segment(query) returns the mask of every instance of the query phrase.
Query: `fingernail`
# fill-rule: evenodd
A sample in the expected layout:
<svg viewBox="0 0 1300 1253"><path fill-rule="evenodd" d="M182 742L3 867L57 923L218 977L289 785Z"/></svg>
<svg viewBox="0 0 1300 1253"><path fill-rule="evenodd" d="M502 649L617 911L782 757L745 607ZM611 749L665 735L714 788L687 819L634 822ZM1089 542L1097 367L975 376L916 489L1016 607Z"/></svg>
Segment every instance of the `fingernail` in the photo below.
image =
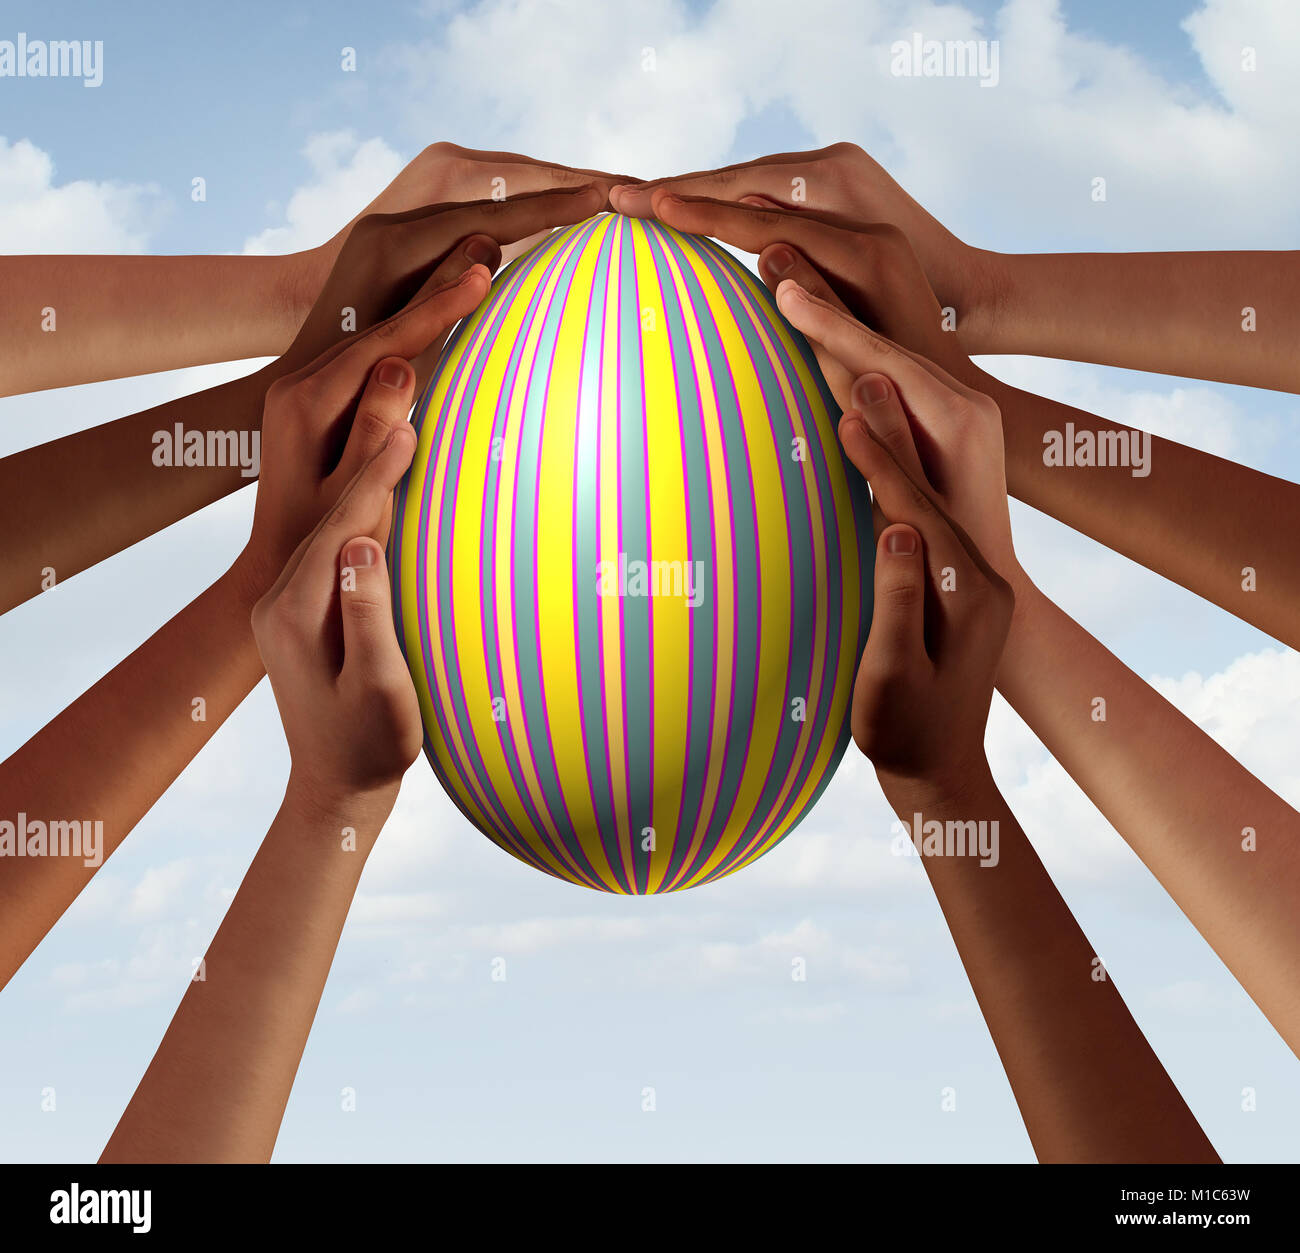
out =
<svg viewBox="0 0 1300 1253"><path fill-rule="evenodd" d="M890 393L889 387L883 376L874 374L861 377L855 381L852 391L853 398L861 407L865 408L882 403L888 400Z"/></svg>
<svg viewBox="0 0 1300 1253"><path fill-rule="evenodd" d="M898 555L913 555L916 551L916 534L910 530L897 530L891 532L886 538L886 550L889 554Z"/></svg>
<svg viewBox="0 0 1300 1253"><path fill-rule="evenodd" d="M660 204L679 205L683 204L682 198L675 193L667 192L658 197Z"/></svg>
<svg viewBox="0 0 1300 1253"><path fill-rule="evenodd" d="M472 262L490 267L495 259L495 248L485 240L474 239L467 244L464 250L464 255Z"/></svg>
<svg viewBox="0 0 1300 1253"><path fill-rule="evenodd" d="M766 260L767 267L775 276L780 277L785 275L793 269L795 264L795 257L791 249L783 245L778 245L769 250Z"/></svg>
<svg viewBox="0 0 1300 1253"><path fill-rule="evenodd" d="M797 281L790 279L785 279L781 284L777 295L784 295L790 298L804 300L808 300L808 293Z"/></svg>
<svg viewBox="0 0 1300 1253"><path fill-rule="evenodd" d="M343 561L345 566L354 568L361 567L369 567L376 564L376 547L372 544L354 541L347 546L344 552Z"/></svg>
<svg viewBox="0 0 1300 1253"><path fill-rule="evenodd" d="M376 382L381 386L396 390L404 389L410 377L410 368L405 362L387 361L381 364L376 374Z"/></svg>

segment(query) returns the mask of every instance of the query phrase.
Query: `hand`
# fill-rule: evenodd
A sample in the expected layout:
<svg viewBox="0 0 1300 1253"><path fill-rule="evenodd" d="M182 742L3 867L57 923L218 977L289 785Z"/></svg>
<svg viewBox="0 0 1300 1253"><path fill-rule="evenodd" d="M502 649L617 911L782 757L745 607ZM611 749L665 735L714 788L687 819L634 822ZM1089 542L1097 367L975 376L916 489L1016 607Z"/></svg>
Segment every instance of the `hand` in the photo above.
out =
<svg viewBox="0 0 1300 1253"><path fill-rule="evenodd" d="M879 336L830 303L807 292L794 281L786 279L777 289L777 303L785 317L811 341L820 363L835 368L843 378L852 378L845 406L863 414L880 441L911 476L923 481L936 502L965 530L999 574L1015 583L1024 577L1014 551L1008 507L1001 416L997 403L991 397L959 382L930 361Z"/></svg>
<svg viewBox="0 0 1300 1253"><path fill-rule="evenodd" d="M241 558L259 596L273 583L295 548L338 498L339 494L384 442L395 422L405 422L415 395L416 373L410 362L428 358L431 346L439 345L448 329L480 304L489 290L489 273L475 264L445 286L444 279L461 269L458 257L436 269L403 311L350 342L334 346L309 365L277 380L267 392L262 429L261 470L251 536Z"/></svg>
<svg viewBox="0 0 1300 1253"><path fill-rule="evenodd" d="M627 176L542 162L527 156L513 153L473 150L446 141L431 144L410 162L361 215L332 238L324 248L337 255L354 224L364 216L374 214L398 214L432 205L491 200L557 190L575 190L586 185L596 185L601 195L600 209L608 208L608 192L612 186L628 181Z"/></svg>
<svg viewBox="0 0 1300 1253"><path fill-rule="evenodd" d="M504 200L482 200L465 204L438 204L392 213L363 215L352 227L296 339L275 368L282 371L294 371L357 331L364 331L402 308L435 270L451 281L471 265L482 264L493 272L502 261L502 248L554 228L579 222L600 211L606 197L596 185L586 183L572 188L528 193Z"/></svg>
<svg viewBox="0 0 1300 1253"><path fill-rule="evenodd" d="M662 188L652 194L652 207L659 220L681 231L709 236L758 255L759 275L772 290L788 278L910 350L923 353L953 375L978 386L987 376L970 362L957 313L941 307L905 234L890 224L859 224L832 213L774 208L700 197L684 197ZM822 361L827 382L846 408L847 377L833 361Z"/></svg>
<svg viewBox="0 0 1300 1253"><path fill-rule="evenodd" d="M919 205L859 145L843 142L815 151L775 154L737 165L613 188L610 194L611 207L625 214L644 217L654 212L651 196L660 187L677 194L750 202L762 206L829 213L858 226L876 223L889 224L901 230L914 247L928 279L943 304L952 306L973 326L996 301L996 255L966 245Z"/></svg>
<svg viewBox="0 0 1300 1253"><path fill-rule="evenodd" d="M840 433L848 457L867 478L887 523L878 535L872 623L855 685L850 727L856 744L872 761L886 796L897 813L907 813L912 803L951 803L988 776L983 738L998 665L1008 632L1014 600L1010 586L994 571L970 537L945 511L918 465L909 469L875 432L907 425L897 393L882 374L864 380L882 386L886 395L865 414L850 409L841 420Z"/></svg>
<svg viewBox="0 0 1300 1253"><path fill-rule="evenodd" d="M382 546L390 523L393 489L408 467L417 442L399 396L388 403L389 434L358 471L338 503L299 546L274 586L253 609L253 628L283 722L293 762L288 793L320 812L345 815L367 801L390 809L404 773L419 753L423 735L418 701L395 634L389 580ZM383 821L364 824L372 839Z"/></svg>

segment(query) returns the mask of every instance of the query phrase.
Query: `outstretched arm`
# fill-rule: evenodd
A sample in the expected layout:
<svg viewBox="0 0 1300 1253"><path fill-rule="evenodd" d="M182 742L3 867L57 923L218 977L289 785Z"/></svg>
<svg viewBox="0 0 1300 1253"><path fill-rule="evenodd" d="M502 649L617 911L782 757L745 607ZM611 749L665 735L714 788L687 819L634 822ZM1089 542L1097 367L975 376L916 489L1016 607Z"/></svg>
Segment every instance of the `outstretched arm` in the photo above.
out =
<svg viewBox="0 0 1300 1253"><path fill-rule="evenodd" d="M320 287L319 254L303 252L282 257L60 255L0 256L0 338L6 346L0 361L0 396L225 361L279 354L288 346Z"/></svg>
<svg viewBox="0 0 1300 1253"><path fill-rule="evenodd" d="M333 514L302 544L275 587L254 610L255 628L290 743L293 766L284 802L227 913L159 1048L103 1152L103 1162L243 1162L269 1159L347 914L368 854L396 798L402 774L420 751L421 727L418 702L394 634L389 586L380 539L387 531L392 491L417 444L410 426L399 422L387 444L358 475Z"/></svg>
<svg viewBox="0 0 1300 1253"><path fill-rule="evenodd" d="M6 559L0 571L0 613L248 483L243 466L224 454L214 458L228 464L179 465L176 460L192 438L221 453L229 441L209 442L209 435L247 441L260 429L264 397L275 380L299 370L328 350L335 350L400 310L436 268L449 280L476 263L498 264L502 248L550 228L582 220L599 209L604 194L593 185L522 195L515 199L420 209L401 214L370 216L357 223L300 331L283 357L251 376L16 453L0 461L0 499L6 500Z"/></svg>
<svg viewBox="0 0 1300 1253"><path fill-rule="evenodd" d="M602 207L616 175L541 162L519 154L477 151L439 142L424 149L360 215L318 246L285 256L0 256L0 340L6 347L0 359L0 396L218 362L281 355L292 341L339 258L353 226L361 217L405 213L435 205L479 201L595 185Z"/></svg>
<svg viewBox="0 0 1300 1253"><path fill-rule="evenodd" d="M842 142L820 150L772 155L738 165L613 189L612 204L623 213L652 213L652 194L661 186L679 195L713 197L836 214L859 225L886 223L901 229L910 241L941 304L956 311L970 353L1039 355L1289 391L1300 391L1300 360L1293 349L1300 337L1300 309L1291 295L1300 283L1300 251L1262 251L1145 253L1003 254L972 247L955 236L903 190L879 164L857 145Z"/></svg>
<svg viewBox="0 0 1300 1253"><path fill-rule="evenodd" d="M415 300L407 310L338 353L278 383L267 400L265 463L250 541L230 571L0 765L0 814L24 813L41 822L86 814L103 823L103 857L110 855L254 685L263 673L248 618L252 605L272 585L287 558L397 422L404 424L414 396L414 372L409 363L480 303L488 289L488 270L476 265L456 285ZM0 857L0 987L6 983L99 868L82 856ZM195 717L195 700L204 701L203 720Z"/></svg>
<svg viewBox="0 0 1300 1253"><path fill-rule="evenodd" d="M885 522L877 546L873 620L855 689L852 724L856 744L874 761L883 790L919 852L1040 1160L1056 1162L1218 1161L1215 1152L1131 1015L994 783L983 752L984 731L998 658L1012 611L1012 591L931 496L933 486L921 477L909 477L876 434L906 420L889 380L878 374L863 379L875 389L870 418L850 410L839 427L846 451L871 482Z"/></svg>
<svg viewBox="0 0 1300 1253"><path fill-rule="evenodd" d="M1006 385L977 368L966 355L970 337L959 316L954 327L931 291L909 241L894 227L858 227L813 211L782 211L713 200L670 199L666 190L653 196L657 216L682 230L712 234L736 246L759 253L759 272L771 287L789 277L889 337L889 345L936 363L946 375L998 401L1006 434L1006 484L1013 495L1224 608L1291 646L1300 643L1300 486ZM853 377L833 359L823 363L828 384L843 406Z"/></svg>
<svg viewBox="0 0 1300 1253"><path fill-rule="evenodd" d="M1300 815L1039 592L1024 573L1014 553L1006 501L1000 416L992 399L957 382L929 362L903 353L824 301L808 295L791 282L780 288L780 308L844 370L889 374L906 412L867 406L868 420L915 476L925 475L942 503L1016 590L1016 607L997 684L1020 715L1150 869L1294 1051L1300 1047ZM890 509L887 480L876 491L882 507ZM901 511L908 495L891 506Z"/></svg>

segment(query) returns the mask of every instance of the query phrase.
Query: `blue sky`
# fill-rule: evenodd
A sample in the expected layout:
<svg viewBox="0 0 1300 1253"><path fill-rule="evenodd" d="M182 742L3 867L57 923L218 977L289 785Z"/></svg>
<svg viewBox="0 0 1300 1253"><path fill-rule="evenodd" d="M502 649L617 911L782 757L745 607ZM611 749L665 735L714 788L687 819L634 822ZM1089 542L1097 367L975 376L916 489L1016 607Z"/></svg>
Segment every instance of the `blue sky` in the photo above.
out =
<svg viewBox="0 0 1300 1253"><path fill-rule="evenodd" d="M787 6L774 0L606 5L344 3L198 6L7 3L0 7L0 37L104 39L105 83L0 79L0 251L233 252L314 245L334 231L426 143L439 139L656 174L850 138L870 149L934 214L971 243L1005 250L1293 247L1300 218L1300 176L1293 161L1300 12L1286 1L1098 3L809 0L792 36ZM418 761L362 884L282 1128L281 1160L512 1159L1026 1160L1032 1155L1012 1098L922 871L889 853L891 819L868 767L851 753L812 817L768 858L717 885L658 900L611 899L547 879L506 857L466 826ZM288 754L264 683L142 823L0 998L0 1159L94 1158L138 1080L280 799ZM1300 1101L1294 1058L1153 879L1012 714L994 706L989 755L1006 794L1161 1057L1225 1158L1295 1160ZM1293 722L1300 673L1295 654L1144 570L1017 505L1017 547L1043 588L1294 805L1300 800ZM226 568L246 536L253 494L245 490L0 619L0 752L15 748ZM1293 397L1081 365L1004 359L984 363L1006 379L1290 478L1300 478L1300 403ZM0 401L0 454L142 408L252 368L239 363ZM915 30L939 37L975 31L1002 41L1001 86L892 80L879 72L879 51ZM49 171L19 180L14 145L25 140L49 158ZM1232 68L1243 44L1260 47L1261 68L1247 81ZM1100 172L1112 188L1105 207L1089 201L1089 180ZM636 67L642 46L658 49L653 81ZM339 71L341 47L357 48L358 72ZM807 958L808 982L790 980L793 956ZM209 183L206 203L189 200L196 174ZM957 1112L939 1111L946 1086L957 1089ZM340 1110L342 1088L356 1088L357 1111ZM488 977L496 956L508 961L504 984ZM1240 1110L1244 1087L1258 1091L1256 1112ZM644 1087L656 1088L657 1111L641 1112Z"/></svg>

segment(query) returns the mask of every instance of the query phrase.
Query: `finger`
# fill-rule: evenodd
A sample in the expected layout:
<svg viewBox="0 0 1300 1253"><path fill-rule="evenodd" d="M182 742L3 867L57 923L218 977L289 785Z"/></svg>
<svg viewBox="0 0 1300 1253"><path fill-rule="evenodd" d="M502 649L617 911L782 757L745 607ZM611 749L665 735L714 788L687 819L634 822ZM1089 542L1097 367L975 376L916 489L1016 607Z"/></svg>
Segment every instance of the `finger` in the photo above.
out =
<svg viewBox="0 0 1300 1253"><path fill-rule="evenodd" d="M274 596L292 593L323 609L328 603L337 555L346 535L369 534L373 537L380 532L391 509L393 489L410 464L417 442L413 427L406 422L395 425L383 447L350 482L332 508L327 511L310 534L302 540L282 572L273 590Z"/></svg>
<svg viewBox="0 0 1300 1253"><path fill-rule="evenodd" d="M484 178L487 186L483 194L488 196L495 189L490 180L497 177L504 178L509 194L578 184L586 182L598 184L606 194L612 186L639 181L632 176L538 160L525 154L497 151L463 149L455 145L446 145L455 155L484 167Z"/></svg>
<svg viewBox="0 0 1300 1253"><path fill-rule="evenodd" d="M367 534L346 541L340 554L340 603L344 649L343 672L354 671L370 679L383 675L407 674L406 665L397 640L393 617L390 581L382 546Z"/></svg>
<svg viewBox="0 0 1300 1253"><path fill-rule="evenodd" d="M907 327L908 341L935 356L951 351L952 344L943 328L943 314L921 267L905 237L889 224L864 224L820 214L698 197L680 197L662 190L652 197L658 218L682 232L711 236L735 247L760 254L777 240L800 251L834 290L838 300L859 319L873 326ZM786 277L799 281L796 273L777 275L777 282Z"/></svg>
<svg viewBox="0 0 1300 1253"><path fill-rule="evenodd" d="M790 279L811 294L852 316L851 312L830 281L799 249L784 242L769 244L760 251L758 259L759 274L770 289L775 290L783 280Z"/></svg>
<svg viewBox="0 0 1300 1253"><path fill-rule="evenodd" d="M841 419L839 433L846 455L869 482L874 499L888 523L905 523L923 536L927 561L936 583L940 582L945 568L956 570L970 567L970 556L959 538L955 526L924 480L911 477L870 428L863 414L851 409Z"/></svg>
<svg viewBox="0 0 1300 1253"><path fill-rule="evenodd" d="M848 309L825 277L796 249L785 243L774 243L760 252L758 267L760 276L770 289L775 289L784 278L789 278L814 295L847 313ZM850 408L853 374L816 340L809 340L821 372L832 394L842 409Z"/></svg>
<svg viewBox="0 0 1300 1253"><path fill-rule="evenodd" d="M611 191L611 204L618 212L631 216L650 216L653 191L662 186L668 186L678 191L735 199L747 195L760 195L780 203L792 199L800 188L790 170L790 165L808 165L827 154L827 149L774 154L712 170L696 171L631 185L616 186Z"/></svg>
<svg viewBox="0 0 1300 1253"><path fill-rule="evenodd" d="M797 206L786 205L768 197L760 195L741 196L738 203L765 209L775 208L776 209L794 208Z"/></svg>
<svg viewBox="0 0 1300 1253"><path fill-rule="evenodd" d="M551 228L580 222L600 211L606 199L604 191L588 182L578 186L527 192L507 198L448 203L396 213L367 215L354 226L343 250L366 259L368 249L373 249L374 264L357 264L346 270L351 282L334 279L338 309L353 308L356 325L366 326L394 312L406 303L462 239L483 234L502 247ZM313 310L325 335L327 326L337 333L337 309Z"/></svg>
<svg viewBox="0 0 1300 1253"><path fill-rule="evenodd" d="M425 288L434 291L459 279L471 264L480 264L491 274L495 274L505 260L504 251L489 235L476 234L465 241L438 267L426 282ZM450 324L442 333L435 337L426 348L410 360L416 376L414 390L417 396L422 393L440 357L451 329Z"/></svg>
<svg viewBox="0 0 1300 1253"><path fill-rule="evenodd" d="M329 413L342 413L356 403L368 374L380 360L391 355L413 361L433 345L440 344L450 328L480 305L490 289L490 276L485 266L475 264L450 285L441 285L433 275L425 286L433 291L422 289L402 311L374 327L330 357L320 370L304 372L301 385L309 387L310 403Z"/></svg>
<svg viewBox="0 0 1300 1253"><path fill-rule="evenodd" d="M903 668L912 668L927 659L925 639L926 572L922 538L918 531L905 524L893 524L883 531L877 544L872 615L868 638L859 670L859 677L870 674L881 678Z"/></svg>
<svg viewBox="0 0 1300 1253"><path fill-rule="evenodd" d="M906 473L938 494L929 479L914 439L911 423L895 388L885 375L877 373L860 376L851 386L852 408L862 414L873 434Z"/></svg>
<svg viewBox="0 0 1300 1253"><path fill-rule="evenodd" d="M686 233L711 235L746 251L757 252L777 238L795 244L811 254L816 250L823 255L814 259L818 265L831 260L835 272L850 273L864 244L892 234L894 228L884 224L867 223L842 215L779 204L764 197L745 197L738 201L683 193L666 187L652 193L651 200L655 217Z"/></svg>
<svg viewBox="0 0 1300 1253"><path fill-rule="evenodd" d="M402 358L389 356L383 359L372 369L358 402L344 450L338 465L329 477L343 484L349 483L381 449L395 424L407 420L414 399L415 375L412 365Z"/></svg>
<svg viewBox="0 0 1300 1253"><path fill-rule="evenodd" d="M926 425L929 414L942 413L956 391L960 395L968 389L958 389L941 379L917 357L864 326L842 310L811 294L791 280L783 280L777 288L776 299L783 315L812 341L819 344L855 377L870 373L885 373L899 392L907 409Z"/></svg>

